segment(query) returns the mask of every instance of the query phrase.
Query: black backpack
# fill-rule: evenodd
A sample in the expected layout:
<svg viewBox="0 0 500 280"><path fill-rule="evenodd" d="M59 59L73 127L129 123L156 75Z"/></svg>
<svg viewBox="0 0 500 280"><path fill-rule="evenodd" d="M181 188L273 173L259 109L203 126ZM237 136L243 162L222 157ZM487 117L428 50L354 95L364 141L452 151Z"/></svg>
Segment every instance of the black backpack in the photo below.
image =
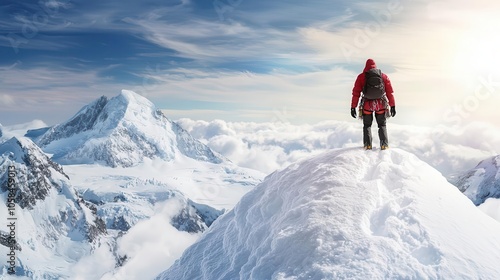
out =
<svg viewBox="0 0 500 280"><path fill-rule="evenodd" d="M378 99L382 98L385 93L385 88L381 70L373 68L366 72L365 73L365 85L363 89L363 97L367 99Z"/></svg>

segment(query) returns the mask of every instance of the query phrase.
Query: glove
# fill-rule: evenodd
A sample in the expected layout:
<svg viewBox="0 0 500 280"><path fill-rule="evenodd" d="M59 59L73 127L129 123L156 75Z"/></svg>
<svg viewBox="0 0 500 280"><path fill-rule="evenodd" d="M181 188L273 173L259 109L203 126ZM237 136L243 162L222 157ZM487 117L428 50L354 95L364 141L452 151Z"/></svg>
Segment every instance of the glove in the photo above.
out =
<svg viewBox="0 0 500 280"><path fill-rule="evenodd" d="M354 118L356 118L357 115L356 110L355 108L351 108L351 116Z"/></svg>
<svg viewBox="0 0 500 280"><path fill-rule="evenodd" d="M396 111L395 106L391 106L390 110L391 116L392 117L394 117L396 115Z"/></svg>

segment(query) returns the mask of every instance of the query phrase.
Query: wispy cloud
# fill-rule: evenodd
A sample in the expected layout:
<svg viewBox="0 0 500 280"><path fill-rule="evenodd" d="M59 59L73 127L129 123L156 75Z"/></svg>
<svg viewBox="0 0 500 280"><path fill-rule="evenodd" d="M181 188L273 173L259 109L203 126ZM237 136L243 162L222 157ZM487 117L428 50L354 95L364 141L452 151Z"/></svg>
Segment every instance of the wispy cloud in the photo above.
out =
<svg viewBox="0 0 500 280"><path fill-rule="evenodd" d="M14 104L14 99L11 95L5 94L1 94L0 97L0 104L4 105L5 106L10 106Z"/></svg>
<svg viewBox="0 0 500 280"><path fill-rule="evenodd" d="M208 60L214 62L223 62L228 58L241 60L252 59L262 60L267 59L277 58L291 51L297 46L291 43L298 37L293 33L285 32L278 29L266 28L257 29L246 25L240 22L228 22L212 21L201 19L183 21L182 23L169 22L156 16L145 19L134 20L129 18L126 21L139 27L139 30L143 38L167 49L174 50L181 57L200 60Z"/></svg>
<svg viewBox="0 0 500 280"><path fill-rule="evenodd" d="M247 72L209 71L182 69L174 69L147 74L148 80L155 81L147 86L139 86L132 89L156 102L160 108L168 110L177 110L172 100L190 100L194 102L205 102L218 103L230 112L261 111L261 116L259 120L270 120L276 117L275 111L286 110L295 117L294 121L303 122L309 120L316 120L335 117L342 118L343 109L349 106L351 81L354 73L339 68L335 68L330 70L304 73L291 73L279 71L266 74L259 74ZM315 114L311 115L310 110L314 110Z"/></svg>
<svg viewBox="0 0 500 280"><path fill-rule="evenodd" d="M33 22L32 15L38 12L48 15L46 24L37 24L38 31L27 44L21 44L22 54L5 57L0 62L9 73L5 73L0 93L15 98L23 96L25 100L41 100L61 95L60 102L82 102L83 97L74 99L75 93L92 92L92 96L102 94L115 95L122 87L128 87L149 97L161 108L173 111L178 116L184 113L216 112L221 116L253 116L281 110L296 116L295 122L331 119L346 120L353 82L368 57L374 58L393 83L402 123L444 123L455 126L473 120L488 121L495 117L495 104L500 102L500 79L495 68L500 64L500 40L492 36L500 26L494 11L500 4L485 0L473 2L457 1L374 1L366 2L336 1L242 2L220 19L213 4L200 1L151 1L144 2L101 1L88 5L82 2L58 2L57 6L45 1L45 9L35 4L26 8L27 12L3 19L8 28L23 38L22 27ZM0 45L9 49L10 42L4 32ZM106 74L113 79L103 78L106 67L119 64Z"/></svg>
<svg viewBox="0 0 500 280"><path fill-rule="evenodd" d="M30 121L34 119L42 119L50 125L61 122L70 117L74 114L83 106L102 95L116 95L122 88L109 82L107 78L100 77L99 70L75 72L62 68L57 69L50 67L41 67L30 69L24 69L19 67L15 67L7 70L0 71L0 102L4 104L0 113L0 118L4 124L13 124Z"/></svg>

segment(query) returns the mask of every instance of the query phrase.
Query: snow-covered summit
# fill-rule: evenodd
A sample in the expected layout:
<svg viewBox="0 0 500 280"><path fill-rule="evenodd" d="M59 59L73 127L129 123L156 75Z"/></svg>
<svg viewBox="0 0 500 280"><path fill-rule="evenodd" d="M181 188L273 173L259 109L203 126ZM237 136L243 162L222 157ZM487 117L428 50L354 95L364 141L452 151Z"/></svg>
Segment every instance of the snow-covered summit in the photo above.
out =
<svg viewBox="0 0 500 280"><path fill-rule="evenodd" d="M54 154L54 159L62 163L90 163L99 162L113 167L118 166L129 167L142 162L144 158L159 158L169 161L174 159L181 154L194 159L214 163L221 163L224 159L208 147L195 139L179 126L167 118L147 99L142 96L131 91L123 90L119 95L109 99L103 96L84 107L74 116L69 120L50 129L38 139L37 143L48 153Z"/></svg>
<svg viewBox="0 0 500 280"><path fill-rule="evenodd" d="M484 203L489 198L500 198L500 154L482 161L474 168L457 177L457 178L453 183L468 197L477 205Z"/></svg>
<svg viewBox="0 0 500 280"><path fill-rule="evenodd" d="M331 151L297 163L270 175L258 186L244 196L234 209L218 219L199 241L186 250L181 258L167 270L159 275L157 279L380 279L497 279L500 274L500 224L476 208L471 201L452 185L437 171L413 155L398 149L383 151L363 151L359 149L344 149Z"/></svg>

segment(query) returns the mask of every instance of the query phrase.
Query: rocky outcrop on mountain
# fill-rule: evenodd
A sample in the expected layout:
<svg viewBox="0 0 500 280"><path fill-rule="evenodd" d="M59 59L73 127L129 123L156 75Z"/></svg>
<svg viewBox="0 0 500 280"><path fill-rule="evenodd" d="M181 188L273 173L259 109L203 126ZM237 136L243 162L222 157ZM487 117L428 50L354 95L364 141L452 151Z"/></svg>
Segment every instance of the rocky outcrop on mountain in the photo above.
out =
<svg viewBox="0 0 500 280"><path fill-rule="evenodd" d="M18 138L14 137L0 145L0 181L1 191L11 193L16 205L30 215L46 207L57 208L57 212L38 213L37 221L46 220L50 229L61 234L65 234L69 231L74 231L84 236L91 242L95 241L98 236L107 233L103 222L96 214L95 204L82 200L70 184L69 178L65 173L61 165L54 162L30 140L26 138ZM12 180L14 187L9 189L9 180ZM61 228L61 224L66 225Z"/></svg>

